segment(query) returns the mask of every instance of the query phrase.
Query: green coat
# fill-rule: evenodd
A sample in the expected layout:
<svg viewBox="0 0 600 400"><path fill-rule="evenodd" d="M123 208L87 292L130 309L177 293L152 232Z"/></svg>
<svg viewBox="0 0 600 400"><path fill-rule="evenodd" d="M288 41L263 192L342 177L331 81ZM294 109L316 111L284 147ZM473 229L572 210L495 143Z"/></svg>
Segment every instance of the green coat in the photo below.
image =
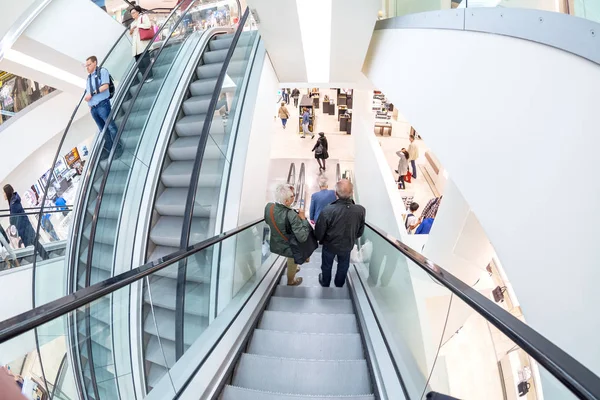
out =
<svg viewBox="0 0 600 400"><path fill-rule="evenodd" d="M281 236L273 224L270 211L273 204L274 204L273 218L280 232L284 235L289 236L291 232L286 232L286 227L285 218L288 218L293 233L299 242L306 242L311 228L308 221L300 219L297 213L290 208L277 203L268 203L265 208L265 220L269 226L271 231L270 236L270 249L272 253L287 257L292 258L293 254L288 242Z"/></svg>

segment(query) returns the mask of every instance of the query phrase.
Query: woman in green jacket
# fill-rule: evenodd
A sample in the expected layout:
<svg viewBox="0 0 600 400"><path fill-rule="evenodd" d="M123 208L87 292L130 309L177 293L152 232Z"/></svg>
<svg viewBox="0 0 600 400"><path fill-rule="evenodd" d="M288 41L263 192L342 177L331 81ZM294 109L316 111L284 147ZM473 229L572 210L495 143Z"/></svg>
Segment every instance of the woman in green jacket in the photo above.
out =
<svg viewBox="0 0 600 400"><path fill-rule="evenodd" d="M290 247L288 238L292 233L299 242L305 242L308 238L309 233L311 228L305 216L304 210L300 209L297 214L290 206L293 204L295 198L294 187L288 184L279 184L275 191L275 203L268 203L265 208L265 220L271 229L270 240L270 248L271 252L282 256L287 257L287 277L289 286L299 286L302 282L302 277L296 278L295 276L299 269L294 260L292 251ZM286 218L289 223L286 223Z"/></svg>

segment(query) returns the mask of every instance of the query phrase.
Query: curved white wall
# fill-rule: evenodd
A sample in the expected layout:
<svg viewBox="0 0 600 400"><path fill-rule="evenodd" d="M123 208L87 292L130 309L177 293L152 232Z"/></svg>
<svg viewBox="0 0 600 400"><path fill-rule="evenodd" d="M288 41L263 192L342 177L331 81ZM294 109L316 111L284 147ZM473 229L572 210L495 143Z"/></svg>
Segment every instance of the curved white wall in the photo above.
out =
<svg viewBox="0 0 600 400"><path fill-rule="evenodd" d="M600 275L597 240L600 232L600 211L595 203L600 196L600 185L597 178L597 152L600 145L600 66L569 53L540 44L504 36L461 31L426 29L402 29L375 31L363 71L379 89L383 90L421 135L441 161L477 216L497 252L514 287L529 324L600 375L600 347L596 345L600 322L596 305L600 303Z"/></svg>

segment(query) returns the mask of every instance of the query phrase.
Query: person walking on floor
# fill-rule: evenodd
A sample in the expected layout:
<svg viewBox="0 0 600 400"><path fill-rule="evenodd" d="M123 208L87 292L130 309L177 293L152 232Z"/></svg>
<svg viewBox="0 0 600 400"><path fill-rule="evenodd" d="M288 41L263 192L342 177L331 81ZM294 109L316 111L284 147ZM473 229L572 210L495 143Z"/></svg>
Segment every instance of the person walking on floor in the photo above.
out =
<svg viewBox="0 0 600 400"><path fill-rule="evenodd" d="M301 138L305 138L307 133L311 135L311 139L315 138L314 137L314 133L311 133L309 128L310 120L310 114L307 108L303 109L302 119L302 123L303 133L301 137Z"/></svg>
<svg viewBox="0 0 600 400"><path fill-rule="evenodd" d="M106 68L98 67L98 59L94 56L89 56L86 61L86 69L88 73L85 99L88 103L92 117L101 133L104 129L111 111L110 94L110 76L109 72ZM109 123L105 133L104 150L100 158L107 158L114 145L114 141L117 134L117 127L113 119Z"/></svg>
<svg viewBox="0 0 600 400"><path fill-rule="evenodd" d="M412 134L409 136L410 144L408 148L409 159L412 167L412 178L417 179L417 175L416 160L418 159L419 155L419 151L418 147L414 142L416 137Z"/></svg>
<svg viewBox="0 0 600 400"><path fill-rule="evenodd" d="M283 128L285 129L286 128L287 120L289 119L290 115L285 102L282 102L280 107L278 111L278 115L281 120Z"/></svg>
<svg viewBox="0 0 600 400"><path fill-rule="evenodd" d="M336 195L334 190L328 190L328 181L325 176L321 176L318 183L319 185L319 191L312 194L311 196L310 215L311 223L314 225L318 219L321 212L326 206L332 203L336 200Z"/></svg>
<svg viewBox="0 0 600 400"><path fill-rule="evenodd" d="M323 246L321 272L319 276L319 283L324 287L329 287L331 282L333 261L337 256L337 271L334 281L335 287L343 287L345 282L350 260L350 253L354 246L356 239L360 238L364 232L366 211L364 207L355 204L352 199L353 191L353 183L343 178L336 185L336 195L338 199L323 209L318 218L315 229L315 235L317 239Z"/></svg>
<svg viewBox="0 0 600 400"><path fill-rule="evenodd" d="M289 240L289 235L294 235L298 242L307 242L311 227L305 216L304 209L300 209L297 214L290 206L294 201L295 195L293 186L288 184L280 184L276 187L275 194L275 203L268 203L265 208L264 217L271 230L270 239L270 248L271 252L282 256L287 257L287 286L299 286L303 281L301 277L296 278L296 274L300 269L296 263L294 257Z"/></svg>
<svg viewBox="0 0 600 400"><path fill-rule="evenodd" d="M398 189L405 189L405 177L408 171L409 165L408 166L409 154L404 147L400 151L396 152L399 158L398 168L395 172L399 174L398 183Z"/></svg>
<svg viewBox="0 0 600 400"><path fill-rule="evenodd" d="M5 200L9 202L10 216L9 220L11 225L14 225L25 246L34 246L43 259L47 259L49 258L48 254L36 238L36 233L23 208L19 194L15 192L13 188L10 184L6 184L3 188Z"/></svg>
<svg viewBox="0 0 600 400"><path fill-rule="evenodd" d="M133 21L129 27L129 31L132 37L132 53L135 59L138 63L139 72L143 75L150 66L150 53L145 51L151 39L142 40L140 34L140 30L150 30L152 27L152 23L150 19L147 15L142 14L142 10L140 6L135 6L130 11ZM145 79L146 83L153 81L153 73L151 67Z"/></svg>
<svg viewBox="0 0 600 400"><path fill-rule="evenodd" d="M300 95L300 91L296 88L294 88L291 94L294 100L294 105L297 109L298 105L298 100Z"/></svg>
<svg viewBox="0 0 600 400"><path fill-rule="evenodd" d="M326 171L326 159L329 158L328 149L328 143L324 133L320 131L319 137L312 150L315 154L315 158L318 162L320 171Z"/></svg>

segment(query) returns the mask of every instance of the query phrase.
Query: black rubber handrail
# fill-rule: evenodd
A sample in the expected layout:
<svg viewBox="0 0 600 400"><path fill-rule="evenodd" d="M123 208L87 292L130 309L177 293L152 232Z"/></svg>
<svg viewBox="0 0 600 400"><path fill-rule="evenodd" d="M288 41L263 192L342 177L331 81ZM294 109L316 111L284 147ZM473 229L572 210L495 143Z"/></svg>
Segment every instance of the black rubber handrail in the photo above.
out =
<svg viewBox="0 0 600 400"><path fill-rule="evenodd" d="M118 290L172 265L180 261L251 228L265 220L261 218L205 240L197 244L175 252L141 266L79 290L63 297L6 320L0 322L0 343L3 343L53 320L76 310Z"/></svg>
<svg viewBox="0 0 600 400"><path fill-rule="evenodd" d="M463 301L538 362L545 369L549 372L579 398L593 400L600 400L600 378L571 356L533 329L477 291L447 271L443 269L410 247L398 240L392 240L387 233L367 222L368 227L389 244L394 247L432 277L438 281L452 293Z"/></svg>
<svg viewBox="0 0 600 400"><path fill-rule="evenodd" d="M223 84L229 65L246 22L250 14L248 6L239 22L238 28L235 33L215 85L215 90L211 98L202 129L199 143L192 171L184 215L180 244L180 248L184 248L188 246L193 218L196 194L203 158L209 138L213 118L216 111L218 102ZM178 359L184 354L184 327L185 289L187 270L187 261L183 260L178 270L176 294L176 312L175 333L176 359Z"/></svg>
<svg viewBox="0 0 600 400"><path fill-rule="evenodd" d="M0 212L0 218L5 217L9 217L14 216L12 217L17 217L25 215L37 215L41 214L37 211L26 211L25 213L13 214L9 211L7 212ZM45 210L42 214L46 214L57 213L67 211L72 211L72 208L68 209L62 210Z"/></svg>

